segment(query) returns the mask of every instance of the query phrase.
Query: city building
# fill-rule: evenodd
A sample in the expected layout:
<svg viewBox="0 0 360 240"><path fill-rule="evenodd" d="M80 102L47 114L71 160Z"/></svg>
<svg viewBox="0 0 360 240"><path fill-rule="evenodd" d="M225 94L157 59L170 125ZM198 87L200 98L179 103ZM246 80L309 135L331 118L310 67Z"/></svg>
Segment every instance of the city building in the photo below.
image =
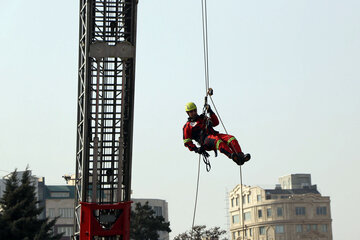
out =
<svg viewBox="0 0 360 240"><path fill-rule="evenodd" d="M3 193L5 190L5 179L2 179L1 177L0 182L0 198L2 198L3 194Z"/></svg>
<svg viewBox="0 0 360 240"><path fill-rule="evenodd" d="M33 175L32 174L30 170L31 181L33 185L35 188L35 195L39 202L37 205L39 206L37 207L45 208L44 195L45 179L42 177L39 178ZM0 198L2 198L6 187L6 179L8 179L12 173L11 173L4 176L0 180ZM20 182L25 171L17 171L16 174L17 180ZM37 217L40 219L44 219L45 217L45 213L43 212Z"/></svg>
<svg viewBox="0 0 360 240"><path fill-rule="evenodd" d="M241 195L241 186L237 185L229 194L230 230L232 240L244 239L251 240L332 240L332 222L330 208L330 197L322 196L318 190L316 185L311 185L311 174L293 174L278 178L279 182L274 189L265 189L258 186L249 186L243 185ZM244 221L244 227L241 225ZM242 213L244 217L242 220Z"/></svg>
<svg viewBox="0 0 360 240"><path fill-rule="evenodd" d="M148 203L148 204L154 211L157 216L161 216L164 217L166 223L167 221L168 223L168 204L165 200L157 199L130 199L133 201L132 208L133 210L135 207L136 203L141 203L139 204L144 205L147 201ZM160 231L159 234L159 240L169 240L169 233L167 232Z"/></svg>
<svg viewBox="0 0 360 240"><path fill-rule="evenodd" d="M31 179L35 187L35 192L36 196L39 201L39 207L41 207L45 210L40 214L39 218L43 220L46 216L51 220L58 216L54 229L55 233L65 233L61 239L62 240L70 240L74 230L74 217L75 195L74 176L65 175L64 178L68 185L45 185L45 177L38 177L31 175ZM165 200L157 199L132 199L133 202L132 207L134 209L136 203L140 203L143 205L147 202L154 211L156 215L164 217L165 221L168 222L168 204ZM1 198L5 189L5 184L6 178L10 176L6 174L0 181L0 198ZM169 240L169 232L159 232L159 240ZM24 171L19 171L17 173L17 177L20 181Z"/></svg>
<svg viewBox="0 0 360 240"><path fill-rule="evenodd" d="M53 186L45 186L45 196L46 216L50 219L57 217L59 217L56 222L55 229L54 229L56 233L64 233L62 240L70 240L73 233L74 221L75 192L75 186L69 185L55 185Z"/></svg>

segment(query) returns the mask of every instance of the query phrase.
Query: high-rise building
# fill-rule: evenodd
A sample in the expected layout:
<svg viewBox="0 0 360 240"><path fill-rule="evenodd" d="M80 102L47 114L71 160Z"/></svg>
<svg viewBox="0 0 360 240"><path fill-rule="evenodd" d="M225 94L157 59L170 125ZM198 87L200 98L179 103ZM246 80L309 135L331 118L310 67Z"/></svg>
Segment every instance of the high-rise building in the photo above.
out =
<svg viewBox="0 0 360 240"><path fill-rule="evenodd" d="M332 222L330 208L330 197L322 196L315 185L311 185L311 174L292 174L290 175L278 178L280 183L273 189L265 189L258 186L249 186L243 185L241 195L241 186L237 185L229 194L230 230L232 240L246 239L247 240L328 240L332 240ZM241 217L243 212L243 218Z"/></svg>

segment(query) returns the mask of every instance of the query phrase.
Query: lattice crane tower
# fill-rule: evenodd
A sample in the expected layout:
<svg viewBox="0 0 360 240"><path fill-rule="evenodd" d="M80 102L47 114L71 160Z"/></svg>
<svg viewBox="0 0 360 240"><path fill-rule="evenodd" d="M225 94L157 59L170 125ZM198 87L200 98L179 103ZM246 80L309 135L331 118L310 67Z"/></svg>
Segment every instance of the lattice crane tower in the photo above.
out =
<svg viewBox="0 0 360 240"><path fill-rule="evenodd" d="M130 201L131 187L132 147L134 99L135 62L137 13L137 0L80 0L79 42L78 96L76 166L76 186L74 239L94 239L97 235L103 239L129 239Z"/></svg>

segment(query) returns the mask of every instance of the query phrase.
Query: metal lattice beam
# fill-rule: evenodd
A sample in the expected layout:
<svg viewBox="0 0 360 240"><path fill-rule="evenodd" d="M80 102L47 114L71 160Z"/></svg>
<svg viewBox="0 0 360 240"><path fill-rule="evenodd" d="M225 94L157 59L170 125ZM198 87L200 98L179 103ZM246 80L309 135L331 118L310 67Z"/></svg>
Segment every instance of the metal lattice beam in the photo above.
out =
<svg viewBox="0 0 360 240"><path fill-rule="evenodd" d="M101 204L110 204L130 200L131 186L131 168L134 100L135 62L136 16L137 0L80 0L79 37L78 104L77 127L76 182L75 236L79 233L80 225L80 202L89 202Z"/></svg>

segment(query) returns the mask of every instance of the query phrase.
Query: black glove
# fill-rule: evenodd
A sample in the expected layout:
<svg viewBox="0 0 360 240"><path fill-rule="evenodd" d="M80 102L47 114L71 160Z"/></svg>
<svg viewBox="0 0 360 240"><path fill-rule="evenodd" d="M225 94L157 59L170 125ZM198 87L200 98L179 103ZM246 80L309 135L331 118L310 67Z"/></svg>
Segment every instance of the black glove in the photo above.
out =
<svg viewBox="0 0 360 240"><path fill-rule="evenodd" d="M205 110L210 111L208 112L212 112L211 108L209 104L205 104L204 106Z"/></svg>
<svg viewBox="0 0 360 240"><path fill-rule="evenodd" d="M194 150L196 153L205 155L207 157L211 156L205 151L206 150L202 147L198 148L197 148Z"/></svg>
<svg viewBox="0 0 360 240"><path fill-rule="evenodd" d="M204 148L202 147L198 147L200 148L196 148L194 151L197 153L201 154L205 152Z"/></svg>

